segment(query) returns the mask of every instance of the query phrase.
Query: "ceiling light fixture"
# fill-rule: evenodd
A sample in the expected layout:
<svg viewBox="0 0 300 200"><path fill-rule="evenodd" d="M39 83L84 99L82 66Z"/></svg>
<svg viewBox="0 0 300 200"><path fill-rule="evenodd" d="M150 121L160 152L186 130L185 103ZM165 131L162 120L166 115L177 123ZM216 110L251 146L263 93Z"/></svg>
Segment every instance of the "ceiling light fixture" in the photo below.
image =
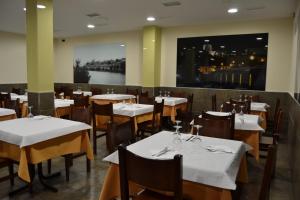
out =
<svg viewBox="0 0 300 200"><path fill-rule="evenodd" d="M262 40L264 38L258 37L257 36L256 40Z"/></svg>
<svg viewBox="0 0 300 200"><path fill-rule="evenodd" d="M123 44L119 45L122 47L125 47L125 45Z"/></svg>
<svg viewBox="0 0 300 200"><path fill-rule="evenodd" d="M95 25L91 24L89 24L88 23L87 28L92 29L96 28L95 27Z"/></svg>
<svg viewBox="0 0 300 200"><path fill-rule="evenodd" d="M41 4L37 4L37 8L40 9L45 9L46 7L46 6ZM28 9L25 7L22 9L25 11Z"/></svg>
<svg viewBox="0 0 300 200"><path fill-rule="evenodd" d="M230 14L233 14L238 12L238 9L236 8L230 8L230 10L229 8L227 12Z"/></svg>
<svg viewBox="0 0 300 200"><path fill-rule="evenodd" d="M220 48L225 48L225 46L220 46Z"/></svg>
<svg viewBox="0 0 300 200"><path fill-rule="evenodd" d="M210 42L210 40L206 39L207 40L203 40L206 42Z"/></svg>
<svg viewBox="0 0 300 200"><path fill-rule="evenodd" d="M148 16L150 17L147 17L147 21L151 22L156 20L156 18L152 16Z"/></svg>

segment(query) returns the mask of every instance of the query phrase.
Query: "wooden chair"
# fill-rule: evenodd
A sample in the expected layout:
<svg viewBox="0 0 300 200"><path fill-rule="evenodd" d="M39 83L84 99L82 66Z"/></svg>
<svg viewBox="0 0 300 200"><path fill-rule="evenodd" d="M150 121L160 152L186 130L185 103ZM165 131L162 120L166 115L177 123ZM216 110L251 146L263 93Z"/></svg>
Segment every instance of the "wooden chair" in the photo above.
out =
<svg viewBox="0 0 300 200"><path fill-rule="evenodd" d="M14 184L14 177L15 175L13 165L13 161L3 158L0 158L0 169L7 167L8 169L8 171L9 175L5 176L0 178L0 182L1 182L5 181L9 179L10 181L10 185L13 186Z"/></svg>
<svg viewBox="0 0 300 200"><path fill-rule="evenodd" d="M73 89L68 87L63 87L62 90L64 93L64 98L67 99L71 99L73 96Z"/></svg>
<svg viewBox="0 0 300 200"><path fill-rule="evenodd" d="M74 106L77 107L83 107L88 108L89 106L89 98L88 96L84 96L83 95L79 96L73 97L74 101Z"/></svg>
<svg viewBox="0 0 300 200"><path fill-rule="evenodd" d="M4 107L4 102L10 100L11 100L11 98L10 93L6 93L4 94L0 93L0 105L1 103L0 107Z"/></svg>
<svg viewBox="0 0 300 200"><path fill-rule="evenodd" d="M183 111L184 110L178 109L176 111L177 115L176 116L176 120L177 120L181 121L182 131L185 132L190 132L190 127L191 129L190 123L193 119L194 117L194 113L192 112L193 98L193 94L189 94L187 98L188 99L187 104L187 110Z"/></svg>
<svg viewBox="0 0 300 200"><path fill-rule="evenodd" d="M12 93L14 93L18 95L21 95L21 88L14 88L13 86L12 91Z"/></svg>
<svg viewBox="0 0 300 200"><path fill-rule="evenodd" d="M186 93L184 92L177 92L171 91L170 94L171 97L176 97L185 98L186 97Z"/></svg>
<svg viewBox="0 0 300 200"><path fill-rule="evenodd" d="M20 99L18 98L15 100L11 100L10 97L5 99L4 100L4 108L11 109L15 110L16 114L17 117L20 118L22 117L21 107L20 103Z"/></svg>
<svg viewBox="0 0 300 200"><path fill-rule="evenodd" d="M139 104L144 104L153 105L154 103L154 98L152 97L140 96L139 99Z"/></svg>
<svg viewBox="0 0 300 200"><path fill-rule="evenodd" d="M117 148L120 144L126 144L126 145L130 144L135 141L135 126L134 121L132 118L128 121L120 124L110 122L108 123L107 134L107 139L109 140L109 144L108 149L109 153L113 153Z"/></svg>
<svg viewBox="0 0 300 200"><path fill-rule="evenodd" d="M275 107L273 117L270 118L272 119L268 119L270 117L267 117L267 121L267 125L270 130L271 127L271 130L274 126L274 122L275 124L276 120L280 106L280 100L281 99L277 98Z"/></svg>
<svg viewBox="0 0 300 200"><path fill-rule="evenodd" d="M126 88L126 94L128 94L132 95L137 96L139 93L138 89L130 89Z"/></svg>
<svg viewBox="0 0 300 200"><path fill-rule="evenodd" d="M120 145L118 148L119 158L120 181L121 193L121 200L127 200L131 199L136 200L149 199L156 200L165 200L169 199L178 200L183 200L182 187L183 183L182 178L182 155L175 155L174 159L166 160L150 159L141 157L127 150L124 146ZM141 192L132 196L129 193L129 182L132 182L144 187L147 188ZM167 192L173 195L170 197L154 191L162 191Z"/></svg>
<svg viewBox="0 0 300 200"><path fill-rule="evenodd" d="M268 153L265 166L264 169L264 173L263 177L260 191L258 200L269 200L270 187L271 185L272 177L274 177L275 171L276 169L277 145L270 145L268 149Z"/></svg>
<svg viewBox="0 0 300 200"><path fill-rule="evenodd" d="M162 130L162 121L164 104L164 100L163 99L161 103L154 102L153 116L152 119L138 124L138 128L137 135L144 137L144 133L147 132L151 133L152 135Z"/></svg>
<svg viewBox="0 0 300 200"><path fill-rule="evenodd" d="M217 105L216 98L216 94L215 94L213 95L212 96L212 111L217 111Z"/></svg>
<svg viewBox="0 0 300 200"><path fill-rule="evenodd" d="M93 95L98 95L102 94L102 89L94 87L91 87L92 96Z"/></svg>
<svg viewBox="0 0 300 200"><path fill-rule="evenodd" d="M113 113L113 105L112 103L100 105L101 104L97 104L94 102L92 102L92 111L93 129L93 149L95 156L97 153L97 139L104 136L107 136L107 125L102 126L98 125L97 118L98 116L107 117L109 121L113 123L114 122ZM105 132L99 135L97 135L98 130L99 131ZM107 147L111 144L108 144L109 141L107 139Z"/></svg>
<svg viewBox="0 0 300 200"><path fill-rule="evenodd" d="M187 97L187 112L192 113L193 101L194 94L192 93L193 94L189 94Z"/></svg>
<svg viewBox="0 0 300 200"><path fill-rule="evenodd" d="M229 117L225 119L220 119L200 118L197 116L195 116L194 119L194 125L201 125L202 127L200 130L200 135L211 137L227 139L233 139L233 135L231 118ZM194 134L195 132L195 128L193 132Z"/></svg>
<svg viewBox="0 0 300 200"><path fill-rule="evenodd" d="M74 106L72 105L71 107L70 120L81 122L91 125L91 118L89 109L86 107L79 106L75 105ZM86 153L78 153L74 154L69 154L64 156L65 160L65 166L66 176L66 180L69 181L69 176L70 168L73 164L73 159L86 155ZM90 161L87 157L86 160L86 169L89 174L91 168ZM89 136L90 138L90 131L88 131Z"/></svg>

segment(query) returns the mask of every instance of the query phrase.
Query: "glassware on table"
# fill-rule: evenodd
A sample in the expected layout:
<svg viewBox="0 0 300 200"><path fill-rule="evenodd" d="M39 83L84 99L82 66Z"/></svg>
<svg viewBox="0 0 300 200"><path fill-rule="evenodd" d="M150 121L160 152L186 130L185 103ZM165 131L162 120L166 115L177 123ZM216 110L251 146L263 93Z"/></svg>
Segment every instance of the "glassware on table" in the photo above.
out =
<svg viewBox="0 0 300 200"><path fill-rule="evenodd" d="M111 94L114 94L114 89L111 89Z"/></svg>
<svg viewBox="0 0 300 200"><path fill-rule="evenodd" d="M110 89L107 89L107 94L110 94L110 91L109 93Z"/></svg>
<svg viewBox="0 0 300 200"><path fill-rule="evenodd" d="M33 118L34 116L32 113L32 106L28 106L28 113L27 117L29 118Z"/></svg>
<svg viewBox="0 0 300 200"><path fill-rule="evenodd" d="M240 111L239 115L243 116L244 114L243 110L245 106L244 105L240 105Z"/></svg>
<svg viewBox="0 0 300 200"><path fill-rule="evenodd" d="M162 97L162 91L160 89L159 94L159 96Z"/></svg>
<svg viewBox="0 0 300 200"><path fill-rule="evenodd" d="M235 110L236 104L232 104L233 107L232 112L234 115L236 112L236 108Z"/></svg>
<svg viewBox="0 0 300 200"><path fill-rule="evenodd" d="M165 89L164 93L164 97L168 96L167 95L167 91Z"/></svg>
<svg viewBox="0 0 300 200"><path fill-rule="evenodd" d="M220 106L220 112L223 112L224 105L222 103Z"/></svg>
<svg viewBox="0 0 300 200"><path fill-rule="evenodd" d="M170 91L167 92L167 97L170 97Z"/></svg>
<svg viewBox="0 0 300 200"><path fill-rule="evenodd" d="M197 131L196 134L196 138L194 139L199 139L201 142L201 140L199 132L200 128L204 127L201 125L193 125L193 127L195 127Z"/></svg>

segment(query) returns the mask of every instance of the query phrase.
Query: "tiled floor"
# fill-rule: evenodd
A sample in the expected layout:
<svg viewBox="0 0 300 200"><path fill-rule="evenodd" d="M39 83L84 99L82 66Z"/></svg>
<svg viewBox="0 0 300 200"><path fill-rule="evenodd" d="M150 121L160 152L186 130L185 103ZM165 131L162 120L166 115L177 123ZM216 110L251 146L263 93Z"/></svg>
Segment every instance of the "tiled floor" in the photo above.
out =
<svg viewBox="0 0 300 200"><path fill-rule="evenodd" d="M43 189L43 188L36 180L34 186L34 193L32 196L27 192L22 193L10 198L7 195L11 188L8 181L0 183L0 199L10 199L23 200L27 199L38 200L55 200L59 199L72 200L97 200L99 196L108 165L107 163L102 162L102 159L107 153L105 149L105 143L104 139L100 139L98 144L99 144L98 154L92 164L91 173L87 175L85 165L85 158L79 158L74 161L74 165L71 169L70 177L70 181L68 184L65 180L64 169L64 158L58 158L53 161L53 171L61 171L63 175L48 181L59 189L59 193L54 193ZM289 200L288 192L290 188L289 175L287 157L287 146L284 140L282 140L278 150L277 173L272 185L270 199L273 200ZM248 200L258 199L256 197L258 193L264 167L264 163L263 159L258 165L253 158L248 158L249 183L243 187L241 199ZM12 188L18 188L22 183L16 177L16 185ZM1 169L0 175L5 174L7 170Z"/></svg>

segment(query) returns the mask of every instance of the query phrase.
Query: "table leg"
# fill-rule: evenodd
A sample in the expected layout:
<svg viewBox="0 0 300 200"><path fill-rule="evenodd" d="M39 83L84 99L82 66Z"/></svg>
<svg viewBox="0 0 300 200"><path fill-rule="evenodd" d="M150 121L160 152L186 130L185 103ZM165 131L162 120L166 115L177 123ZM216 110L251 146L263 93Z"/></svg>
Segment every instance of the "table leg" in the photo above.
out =
<svg viewBox="0 0 300 200"><path fill-rule="evenodd" d="M54 174L47 176L43 175L42 167L42 163L38 163L38 177L41 184L47 189L51 190L53 192L58 192L58 191L55 187L51 186L44 181L46 179L52 178L55 177L60 176L60 172L58 172Z"/></svg>

